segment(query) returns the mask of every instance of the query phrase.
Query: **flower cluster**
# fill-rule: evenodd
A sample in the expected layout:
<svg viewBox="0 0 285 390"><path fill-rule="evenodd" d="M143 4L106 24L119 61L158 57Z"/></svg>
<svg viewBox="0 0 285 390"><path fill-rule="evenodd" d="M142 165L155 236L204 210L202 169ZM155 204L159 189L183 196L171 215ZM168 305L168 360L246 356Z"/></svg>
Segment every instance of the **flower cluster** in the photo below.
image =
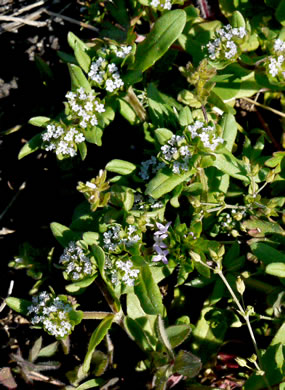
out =
<svg viewBox="0 0 285 390"><path fill-rule="evenodd" d="M54 336L57 338L63 338L71 333L74 325L70 319L70 315L69 314L73 309L71 304L59 297L54 297L46 292L43 292L38 295L32 298L32 305L28 307L28 315L32 315L31 321L33 325L42 326L49 334Z"/></svg>
<svg viewBox="0 0 285 390"><path fill-rule="evenodd" d="M150 4L152 7L157 9L161 11L166 10L171 10L172 6L171 0L152 0Z"/></svg>
<svg viewBox="0 0 285 390"><path fill-rule="evenodd" d="M170 253L169 252L166 248L167 248L167 244L162 241L168 237L168 229L171 223L172 222L168 222L165 226L158 222L156 224L158 229L159 230L154 233L154 238L155 244L154 242L153 249L156 251L157 255L153 257L153 261L157 262L161 261L165 264L167 264L168 260L166 256Z"/></svg>
<svg viewBox="0 0 285 390"><path fill-rule="evenodd" d="M78 245L74 242L71 241L68 245L68 247L64 249L64 253L61 256L59 262L61 264L63 264L67 278L73 281L77 281L89 276L93 275L95 271L95 265L91 262L90 258L85 255L83 249Z"/></svg>
<svg viewBox="0 0 285 390"><path fill-rule="evenodd" d="M268 72L272 77L277 79L278 82L285 82L285 42L280 39L277 39L274 44L274 54L268 58L267 62L266 63L266 67Z"/></svg>
<svg viewBox="0 0 285 390"><path fill-rule="evenodd" d="M64 156L73 157L77 154L77 144L82 143L85 139L84 135L79 131L73 127L69 127L64 125L50 124L46 126L46 130L41 135L43 142L43 147L46 151L50 151L55 150L56 155L60 155Z"/></svg>
<svg viewBox="0 0 285 390"><path fill-rule="evenodd" d="M208 51L208 55L211 60L228 60L235 61L240 54L239 44L240 44L242 39L247 35L247 31L244 27L234 28L229 24L222 28L217 30L215 34L215 38L210 41L206 46Z"/></svg>
<svg viewBox="0 0 285 390"><path fill-rule="evenodd" d="M192 140L198 136L200 140L205 148L210 148L213 152L219 144L221 144L225 141L220 137L216 137L215 131L215 127L214 126L210 126L201 121L197 120L198 121L195 121L193 125L188 125L188 129L191 135Z"/></svg>
<svg viewBox="0 0 285 390"><path fill-rule="evenodd" d="M124 244L127 247L131 247L141 240L141 236L137 232L137 228L133 225L128 226L125 232L121 225L117 224L112 224L107 231L103 233L103 245L106 250L110 252L118 252Z"/></svg>
<svg viewBox="0 0 285 390"><path fill-rule="evenodd" d="M67 92L66 96L70 110L70 115L71 119L79 123L79 126L85 130L88 126L92 127L98 125L98 114L105 112L105 108L103 102L102 104L93 91L87 93L82 87L73 92Z"/></svg>
<svg viewBox="0 0 285 390"><path fill-rule="evenodd" d="M128 286L133 286L136 279L140 271L137 269L132 268L134 263L130 260L125 261L121 260L117 260L111 261L111 259L110 258L106 258L105 265L105 269L109 275L111 279L112 284L117 285L119 285L118 284L120 280Z"/></svg>
<svg viewBox="0 0 285 390"><path fill-rule="evenodd" d="M191 157L191 154L185 138L184 136L174 135L170 139L166 144L161 147L161 156L163 160L170 164L173 172L179 174L183 171L187 171L189 168L189 161Z"/></svg>
<svg viewBox="0 0 285 390"><path fill-rule="evenodd" d="M123 58L123 59L128 55L129 55L132 49L132 46L128 46L122 45L118 50L118 48L116 45L113 49L113 50L118 58Z"/></svg>
<svg viewBox="0 0 285 390"><path fill-rule="evenodd" d="M159 162L156 157L152 156L150 159L145 161L141 163L141 168L139 173L140 177L144 180L148 180L150 178L150 174L154 174L160 169L165 167L167 165L163 162Z"/></svg>
<svg viewBox="0 0 285 390"><path fill-rule="evenodd" d="M102 57L99 57L96 61L92 63L88 75L94 82L96 86L102 88L111 93L118 90L125 85L122 79L118 70L118 66L114 63L108 61ZM119 58L122 54L118 55L118 53L122 53L120 51L116 51Z"/></svg>

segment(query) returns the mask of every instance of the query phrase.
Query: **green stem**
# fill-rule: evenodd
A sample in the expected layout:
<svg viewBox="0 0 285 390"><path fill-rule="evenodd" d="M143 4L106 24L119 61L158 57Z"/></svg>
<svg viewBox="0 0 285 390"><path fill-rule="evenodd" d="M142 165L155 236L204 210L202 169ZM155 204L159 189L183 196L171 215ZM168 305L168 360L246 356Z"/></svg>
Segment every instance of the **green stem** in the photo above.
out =
<svg viewBox="0 0 285 390"><path fill-rule="evenodd" d="M109 312L100 312L86 311L88 312L83 312L83 319L103 319L109 315L113 313Z"/></svg>
<svg viewBox="0 0 285 390"><path fill-rule="evenodd" d="M100 290L108 304L114 314L118 313L118 309L116 303L103 282L103 281L98 278L95 281L96 284Z"/></svg>
<svg viewBox="0 0 285 390"><path fill-rule="evenodd" d="M245 100L264 109L268 110L284 118L285 118L285 114L277 110L260 103L257 102L249 98L243 97L243 100Z"/></svg>
<svg viewBox="0 0 285 390"><path fill-rule="evenodd" d="M249 331L250 336L253 343L256 354L258 359L259 365L259 366L262 370L262 364L260 351L259 350L257 344L251 324L249 318L249 314L244 311L244 310L231 287L221 270L216 271L216 272L220 277L224 283L231 295L239 310L240 315L244 318ZM268 389L273 390L272 389L265 375L263 376L264 380Z"/></svg>

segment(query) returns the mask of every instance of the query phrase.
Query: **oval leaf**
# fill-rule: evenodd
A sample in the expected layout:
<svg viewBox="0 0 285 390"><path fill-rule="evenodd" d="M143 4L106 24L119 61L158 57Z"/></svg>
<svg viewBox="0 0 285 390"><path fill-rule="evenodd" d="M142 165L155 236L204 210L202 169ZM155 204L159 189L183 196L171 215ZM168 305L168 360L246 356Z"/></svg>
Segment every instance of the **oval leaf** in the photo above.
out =
<svg viewBox="0 0 285 390"><path fill-rule="evenodd" d="M232 27L237 28L244 27L245 29L246 25L245 20L240 12L236 10L237 11L234 11L232 16L231 23Z"/></svg>
<svg viewBox="0 0 285 390"><path fill-rule="evenodd" d="M158 172L156 176L150 181L146 189L146 195L149 195L156 199L171 191L178 185L186 180L191 176L192 172L189 171L181 175L175 174L168 170L164 169L164 170Z"/></svg>
<svg viewBox="0 0 285 390"><path fill-rule="evenodd" d="M191 327L189 325L185 324L180 324L182 325L175 325L171 326L166 329L166 333L172 347L173 348L177 347L185 341L189 335L191 331Z"/></svg>
<svg viewBox="0 0 285 390"><path fill-rule="evenodd" d="M174 372L178 373L185 376L189 378L192 378L196 376L199 372L202 367L202 364L200 359L196 356L191 353L186 351L180 350L175 360L174 366L173 368Z"/></svg>
<svg viewBox="0 0 285 390"><path fill-rule="evenodd" d="M87 73L88 73L91 61L91 60L88 54L84 51L80 45L76 42L74 52L76 59L83 70Z"/></svg>
<svg viewBox="0 0 285 390"><path fill-rule="evenodd" d="M135 293L139 299L142 308L146 314L163 314L163 308L162 299L158 285L154 281L150 270L147 265L143 265L140 273L138 279L138 284L135 285L134 289Z"/></svg>
<svg viewBox="0 0 285 390"><path fill-rule="evenodd" d="M160 145L164 145L173 135L173 132L165 128L160 128L155 130L155 135Z"/></svg>
<svg viewBox="0 0 285 390"><path fill-rule="evenodd" d="M81 234L72 231L72 230L65 226L59 223L53 222L50 226L52 232L54 236L60 244L64 247L68 246L69 242L71 241L75 241L81 238Z"/></svg>
<svg viewBox="0 0 285 390"><path fill-rule="evenodd" d="M29 120L28 123L38 127L42 127L47 125L48 121L49 123L51 119L47 117L41 116L36 116L38 117L34 117Z"/></svg>
<svg viewBox="0 0 285 390"><path fill-rule="evenodd" d="M86 278L80 281L70 284L65 287L68 292L73 293L80 291L82 289L87 287L92 284L95 279L96 279L97 275L98 274L96 274L91 277Z"/></svg>
<svg viewBox="0 0 285 390"><path fill-rule="evenodd" d="M18 158L19 160L28 155L34 152L39 149L42 143L42 139L41 134L37 134L28 141L21 149L18 155Z"/></svg>
<svg viewBox="0 0 285 390"><path fill-rule="evenodd" d="M157 20L153 28L146 38L142 43L137 46L136 61L135 59L134 69L144 71L153 65L168 49L175 41L179 37L183 30L186 22L186 13L182 10L175 10L166 13Z"/></svg>
<svg viewBox="0 0 285 390"><path fill-rule="evenodd" d="M68 64L68 66L70 74L71 79L72 89L77 89L81 87L83 87L84 88L86 92L91 92L91 87L83 72L79 66L72 64Z"/></svg>
<svg viewBox="0 0 285 390"><path fill-rule="evenodd" d="M5 301L8 306L15 311L21 314L26 315L28 311L28 307L32 304L32 302L14 297L7 297Z"/></svg>
<svg viewBox="0 0 285 390"><path fill-rule="evenodd" d="M111 160L106 166L106 169L107 171L117 173L123 175L127 175L133 172L136 168L137 167L133 164L124 160L114 159L115 160Z"/></svg>
<svg viewBox="0 0 285 390"><path fill-rule="evenodd" d="M277 262L276 263L272 263L266 266L265 272L271 275L273 275L281 278L285 278L285 263L281 263Z"/></svg>

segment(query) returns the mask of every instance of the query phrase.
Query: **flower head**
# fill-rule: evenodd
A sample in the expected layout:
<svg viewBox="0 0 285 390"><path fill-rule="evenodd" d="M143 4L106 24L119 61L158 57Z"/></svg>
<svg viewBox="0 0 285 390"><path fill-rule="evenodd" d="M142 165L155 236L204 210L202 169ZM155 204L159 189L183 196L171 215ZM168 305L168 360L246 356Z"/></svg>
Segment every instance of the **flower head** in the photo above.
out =
<svg viewBox="0 0 285 390"><path fill-rule="evenodd" d="M28 307L28 313L31 317L31 324L38 326L42 326L45 331L59 339L63 338L71 333L74 327L75 323L71 320L70 315L73 310L72 305L68 302L66 297L55 297L45 291L36 296L32 298L32 305Z"/></svg>
<svg viewBox="0 0 285 390"><path fill-rule="evenodd" d="M123 45L119 47L112 45L109 47L103 47L100 51L102 56L100 56L91 64L89 73L88 74L89 78L93 81L94 85L111 93L115 92L122 88L124 84L119 71L118 62L120 63L132 50L132 46L127 46Z"/></svg>
<svg viewBox="0 0 285 390"><path fill-rule="evenodd" d="M169 252L166 248L168 247L166 243L162 241L168 237L168 229L171 223L171 222L166 223L166 225L161 224L163 223L156 222L156 225L158 229L154 234L154 243L153 248L157 254L157 255L154 256L152 260L156 262L162 261L164 264L168 264L168 260L166 256L170 253Z"/></svg>
<svg viewBox="0 0 285 390"><path fill-rule="evenodd" d="M67 278L73 281L77 281L86 278L84 277L92 276L95 272L96 267L91 261L89 257L85 254L83 249L79 245L72 241L71 241L65 249L63 253L60 258L59 263L63 264L64 268Z"/></svg>
<svg viewBox="0 0 285 390"><path fill-rule="evenodd" d="M160 158L162 158L165 163L171 167L173 172L178 174L189 169L189 161L192 156L184 136L177 135L173 135L167 142L166 144L161 147L160 154Z"/></svg>
<svg viewBox="0 0 285 390"><path fill-rule="evenodd" d="M191 125L188 125L188 129L191 135L191 138L194 139L197 137L199 138L205 148L208 148L214 151L218 145L223 143L224 142L223 138L219 137L216 136L216 130L214 126L211 126L205 123L198 120Z"/></svg>
<svg viewBox="0 0 285 390"><path fill-rule="evenodd" d="M150 4L151 6L152 7L161 11L167 10L171 10L172 6L171 0L152 0Z"/></svg>
<svg viewBox="0 0 285 390"><path fill-rule="evenodd" d="M57 124L48 124L45 130L41 135L43 142L43 148L47 151L55 151L56 155L60 155L64 157L74 157L77 153L77 145L85 141L84 135L78 130L74 127L67 126L63 124Z"/></svg>
<svg viewBox="0 0 285 390"><path fill-rule="evenodd" d="M68 103L69 111L69 117L74 121L80 125L78 126L84 129L98 125L98 120L101 113L105 112L105 108L103 103L97 98L95 93L93 90L88 93L82 87L73 92L67 92L66 96ZM78 134L75 138L79 141L83 139L83 134Z"/></svg>
<svg viewBox="0 0 285 390"><path fill-rule="evenodd" d="M269 77L273 83L278 83L284 84L285 82L285 42L278 38L275 42L274 45L273 50L273 54L269 57L267 59L265 64L267 72L269 76Z"/></svg>
<svg viewBox="0 0 285 390"><path fill-rule="evenodd" d="M240 53L239 45L243 40L247 34L247 30L243 27L235 28L228 24L215 32L215 36L206 46L207 50L207 54L210 60L218 61L222 60L230 60L230 63L234 61L239 57Z"/></svg>

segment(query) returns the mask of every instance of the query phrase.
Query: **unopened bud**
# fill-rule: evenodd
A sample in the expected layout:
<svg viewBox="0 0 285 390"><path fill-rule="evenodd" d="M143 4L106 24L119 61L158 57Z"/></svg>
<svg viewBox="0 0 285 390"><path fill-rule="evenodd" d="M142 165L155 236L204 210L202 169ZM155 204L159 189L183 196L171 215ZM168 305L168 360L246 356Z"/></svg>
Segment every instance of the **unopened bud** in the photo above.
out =
<svg viewBox="0 0 285 390"><path fill-rule="evenodd" d="M236 287L238 292L239 292L242 296L245 290L245 285L243 281L239 275L236 282Z"/></svg>

